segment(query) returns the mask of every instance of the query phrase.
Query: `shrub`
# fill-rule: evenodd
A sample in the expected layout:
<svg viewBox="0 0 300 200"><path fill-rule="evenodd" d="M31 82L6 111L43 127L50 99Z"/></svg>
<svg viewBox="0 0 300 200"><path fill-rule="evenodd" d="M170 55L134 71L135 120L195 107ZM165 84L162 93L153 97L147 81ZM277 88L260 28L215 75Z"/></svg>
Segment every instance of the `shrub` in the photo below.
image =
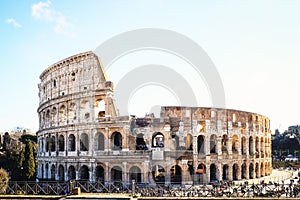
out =
<svg viewBox="0 0 300 200"><path fill-rule="evenodd" d="M0 194L5 194L6 192L7 187L8 185L9 177L7 171L5 169L1 168L0 171Z"/></svg>

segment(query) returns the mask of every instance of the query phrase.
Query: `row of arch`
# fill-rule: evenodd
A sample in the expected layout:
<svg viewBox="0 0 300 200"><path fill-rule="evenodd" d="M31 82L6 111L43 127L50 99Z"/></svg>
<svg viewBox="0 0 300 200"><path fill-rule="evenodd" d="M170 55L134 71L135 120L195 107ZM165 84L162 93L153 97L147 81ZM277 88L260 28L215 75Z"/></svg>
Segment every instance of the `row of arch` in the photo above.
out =
<svg viewBox="0 0 300 200"><path fill-rule="evenodd" d="M90 116L93 111L95 115L95 118L104 117L105 117L105 100L101 99L97 99L94 103L94 106L91 106L91 104L89 100L83 100L81 101L79 106L74 102L64 103L55 106L55 105L50 108L44 109L40 112L40 126L43 127L53 125L55 125L59 123L63 123L67 121L70 122L76 120L79 113L80 119L86 119L90 118ZM93 110L90 109L93 107ZM79 109L76 108L79 107Z"/></svg>

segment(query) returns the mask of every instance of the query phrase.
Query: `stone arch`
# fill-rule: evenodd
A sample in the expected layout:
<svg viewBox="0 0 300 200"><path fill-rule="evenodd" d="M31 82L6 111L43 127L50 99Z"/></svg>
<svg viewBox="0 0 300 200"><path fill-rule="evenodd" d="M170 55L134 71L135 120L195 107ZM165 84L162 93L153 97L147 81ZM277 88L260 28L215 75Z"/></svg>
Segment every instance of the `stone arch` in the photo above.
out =
<svg viewBox="0 0 300 200"><path fill-rule="evenodd" d="M259 146L260 142L259 141L259 137L256 137L255 140L255 149L256 153L255 151L256 155L256 158L258 158L260 153L260 149Z"/></svg>
<svg viewBox="0 0 300 200"><path fill-rule="evenodd" d="M76 146L76 144L75 140L76 142L74 134L70 134L68 138L68 151L75 151L76 149L75 150Z"/></svg>
<svg viewBox="0 0 300 200"><path fill-rule="evenodd" d="M232 171L233 179L234 180L238 180L238 176L239 170L238 172L239 168L237 163L233 164L232 170L234 171Z"/></svg>
<svg viewBox="0 0 300 200"><path fill-rule="evenodd" d="M210 167L210 181L214 181L217 180L217 169L215 164L211 164Z"/></svg>
<svg viewBox="0 0 300 200"><path fill-rule="evenodd" d="M232 151L233 153L237 153L238 151L238 144L239 146L238 141L238 136L237 135L233 135L232 140Z"/></svg>
<svg viewBox="0 0 300 200"><path fill-rule="evenodd" d="M247 153L247 145L246 138L244 135L241 139L241 143L242 143L241 147L241 151L242 155L246 155Z"/></svg>
<svg viewBox="0 0 300 200"><path fill-rule="evenodd" d="M249 139L249 154L252 155L254 154L254 150L253 146L254 144L254 140L252 136L250 136Z"/></svg>
<svg viewBox="0 0 300 200"><path fill-rule="evenodd" d="M264 144L264 139L262 136L260 139L260 152L263 157L264 150L265 144L264 146L265 142Z"/></svg>
<svg viewBox="0 0 300 200"><path fill-rule="evenodd" d="M105 171L103 167L104 166L98 165L95 169L95 177L96 181L100 181L100 182L104 183L105 179Z"/></svg>
<svg viewBox="0 0 300 200"><path fill-rule="evenodd" d="M122 168L118 166L115 166L111 168L111 181L114 182L122 182Z"/></svg>
<svg viewBox="0 0 300 200"><path fill-rule="evenodd" d="M246 175L247 170L247 166L246 163L243 163L241 169L242 167L241 172L241 177L242 179L246 179L247 177L247 173Z"/></svg>
<svg viewBox="0 0 300 200"><path fill-rule="evenodd" d="M193 136L191 134L187 134L186 139L185 137L186 142L185 140L185 146L186 150L193 150Z"/></svg>
<svg viewBox="0 0 300 200"><path fill-rule="evenodd" d="M57 109L58 108L54 107L53 106L51 114L52 118L52 122L56 123L57 121Z"/></svg>
<svg viewBox="0 0 300 200"><path fill-rule="evenodd" d="M80 177L79 176L80 180L89 180L89 169L86 165L82 165L84 166L81 166L79 173Z"/></svg>
<svg viewBox="0 0 300 200"><path fill-rule="evenodd" d="M69 180L73 180L76 179L76 171L74 166L72 165L70 165L68 169L68 178Z"/></svg>
<svg viewBox="0 0 300 200"><path fill-rule="evenodd" d="M228 153L227 144L228 146L228 139L229 141L228 136L227 134L223 134L222 137L221 147L222 149L222 153Z"/></svg>
<svg viewBox="0 0 300 200"><path fill-rule="evenodd" d="M180 166L179 165L176 165L172 166L170 170L171 178L171 184L181 184L182 178L182 171Z"/></svg>
<svg viewBox="0 0 300 200"><path fill-rule="evenodd" d="M105 144L105 138L103 133L101 132L97 132L95 136L95 144L94 146L95 150L102 151L104 150Z"/></svg>
<svg viewBox="0 0 300 200"><path fill-rule="evenodd" d="M144 134L140 133L138 135L137 133L136 140L136 150L148 150L144 137Z"/></svg>
<svg viewBox="0 0 300 200"><path fill-rule="evenodd" d="M203 184L204 182L204 174L206 174L206 166L202 163L200 163L197 167L196 173L199 183L199 184Z"/></svg>
<svg viewBox="0 0 300 200"><path fill-rule="evenodd" d="M51 136L50 150L52 152L54 152L56 149L56 138L53 134L53 136Z"/></svg>
<svg viewBox="0 0 300 200"><path fill-rule="evenodd" d="M61 105L59 109L59 121L62 122L66 121L66 106L65 105Z"/></svg>
<svg viewBox="0 0 300 200"><path fill-rule="evenodd" d="M259 163L256 163L255 166L256 179L257 178L261 177L260 176L260 175L259 171L260 173L259 168Z"/></svg>
<svg viewBox="0 0 300 200"><path fill-rule="evenodd" d="M223 164L222 175L222 180L229 180L229 167L226 163L224 166Z"/></svg>
<svg viewBox="0 0 300 200"><path fill-rule="evenodd" d="M65 149L65 140L63 135L59 135L58 141L59 151L64 151Z"/></svg>
<svg viewBox="0 0 300 200"><path fill-rule="evenodd" d="M95 101L95 118L98 118L105 117L105 101L103 99L99 99Z"/></svg>
<svg viewBox="0 0 300 200"><path fill-rule="evenodd" d="M152 167L152 174L154 181L158 184L164 184L165 182L165 170L162 166L158 165L156 165Z"/></svg>
<svg viewBox="0 0 300 200"><path fill-rule="evenodd" d="M65 181L65 173L63 165L59 165L58 170L58 177L59 181Z"/></svg>
<svg viewBox="0 0 300 200"><path fill-rule="evenodd" d="M89 149L89 139L87 134L86 133L82 133L80 137L80 151L88 151Z"/></svg>
<svg viewBox="0 0 300 200"><path fill-rule="evenodd" d="M136 183L141 183L142 181L142 177L141 179L142 175L141 170L139 167L135 166L134 166L130 168L129 171L129 181L135 180Z"/></svg>
<svg viewBox="0 0 300 200"><path fill-rule="evenodd" d="M152 139L152 147L162 147L160 148L164 147L164 135L160 132L156 132L158 133L153 134Z"/></svg>
<svg viewBox="0 0 300 200"><path fill-rule="evenodd" d="M51 119L50 111L51 110L47 109L46 114L46 124L50 124L49 123Z"/></svg>
<svg viewBox="0 0 300 200"><path fill-rule="evenodd" d="M205 153L205 136L201 135L200 134L197 138L197 143L198 151L199 155L201 152L201 154Z"/></svg>
<svg viewBox="0 0 300 200"><path fill-rule="evenodd" d="M51 171L50 169L51 175L51 180L55 180L56 169L54 164L51 165Z"/></svg>
<svg viewBox="0 0 300 200"><path fill-rule="evenodd" d="M217 136L214 134L210 136L210 153L217 153Z"/></svg>
<svg viewBox="0 0 300 200"><path fill-rule="evenodd" d="M50 140L48 136L47 135L46 140L45 150L46 152L50 151Z"/></svg>
<svg viewBox="0 0 300 200"><path fill-rule="evenodd" d="M122 150L122 136L120 132L113 132L111 137L112 143L112 149L115 150Z"/></svg>
<svg viewBox="0 0 300 200"><path fill-rule="evenodd" d="M49 165L50 164L46 163L45 168L45 178L48 179L49 179Z"/></svg>
<svg viewBox="0 0 300 200"><path fill-rule="evenodd" d="M254 167L253 163L250 163L249 166L249 177L250 179L254 179L255 177L254 176L254 171L255 173L254 168Z"/></svg>

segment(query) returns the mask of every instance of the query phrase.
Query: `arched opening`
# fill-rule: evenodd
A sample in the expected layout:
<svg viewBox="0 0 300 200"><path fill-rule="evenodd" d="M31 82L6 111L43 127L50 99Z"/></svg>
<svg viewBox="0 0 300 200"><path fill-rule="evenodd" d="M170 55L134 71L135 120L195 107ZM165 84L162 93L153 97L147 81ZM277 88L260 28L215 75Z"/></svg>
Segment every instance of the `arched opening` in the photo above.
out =
<svg viewBox="0 0 300 200"><path fill-rule="evenodd" d="M59 181L65 181L65 176L64 167L61 165L59 165L58 171L58 175Z"/></svg>
<svg viewBox="0 0 300 200"><path fill-rule="evenodd" d="M80 169L79 175L80 173L80 179L83 180L89 180L89 170L87 166L85 165L83 165Z"/></svg>
<svg viewBox="0 0 300 200"><path fill-rule="evenodd" d="M256 153L255 151L256 155L256 158L259 158L260 151L259 144L260 144L259 141L259 137L256 137L255 142L255 147Z"/></svg>
<svg viewBox="0 0 300 200"><path fill-rule="evenodd" d="M59 137L59 151L64 151L65 150L65 146L64 148L65 145L65 142L64 137L65 136L61 135Z"/></svg>
<svg viewBox="0 0 300 200"><path fill-rule="evenodd" d="M55 175L56 169L55 171L55 167L54 163L51 167L51 180L55 180Z"/></svg>
<svg viewBox="0 0 300 200"><path fill-rule="evenodd" d="M238 136L236 135L235 134L232 138L232 151L233 153L237 153L238 151Z"/></svg>
<svg viewBox="0 0 300 200"><path fill-rule="evenodd" d="M80 111L80 118L83 119L88 119L90 116L90 103L88 101L84 100L81 102Z"/></svg>
<svg viewBox="0 0 300 200"><path fill-rule="evenodd" d="M135 166L134 166L130 168L129 173L129 179L130 181L135 180L136 183L140 183L142 182L141 179L141 171L139 167Z"/></svg>
<svg viewBox="0 0 300 200"><path fill-rule="evenodd" d="M217 179L217 173L215 164L211 164L210 167L210 181L216 181Z"/></svg>
<svg viewBox="0 0 300 200"><path fill-rule="evenodd" d="M197 176L199 183L199 184L203 184L204 182L204 174L206 174L206 168L204 164L202 163L198 165L196 173L198 177Z"/></svg>
<svg viewBox="0 0 300 200"><path fill-rule="evenodd" d="M52 114L52 122L56 123L57 121L57 108L55 107L53 107L52 112L51 116Z"/></svg>
<svg viewBox="0 0 300 200"><path fill-rule="evenodd" d="M155 134L152 136L152 147L162 147L160 148L164 147L164 135L161 133L159 132Z"/></svg>
<svg viewBox="0 0 300 200"><path fill-rule="evenodd" d="M50 149L50 143L49 145L50 141L50 140L48 136L47 135L46 140L45 150L47 153Z"/></svg>
<svg viewBox="0 0 300 200"><path fill-rule="evenodd" d="M76 119L76 114L75 109L76 111L76 107L75 103L71 103L70 102L69 106L68 110L69 108L68 115L69 121L72 121Z"/></svg>
<svg viewBox="0 0 300 200"><path fill-rule="evenodd" d="M246 173L246 169L247 167L245 163L243 163L242 166L242 179L246 179L247 175Z"/></svg>
<svg viewBox="0 0 300 200"><path fill-rule="evenodd" d="M112 149L115 150L122 150L122 137L121 133L117 132L114 132L112 135Z"/></svg>
<svg viewBox="0 0 300 200"><path fill-rule="evenodd" d="M228 153L227 144L228 146L228 135L226 134L225 133L222 137L222 143L221 141L222 149L222 153Z"/></svg>
<svg viewBox="0 0 300 200"><path fill-rule="evenodd" d="M49 108L46 112L46 123L49 124L50 120L50 112Z"/></svg>
<svg viewBox="0 0 300 200"><path fill-rule="evenodd" d="M254 154L254 150L253 146L254 144L253 138L254 137L250 136L249 141L249 154L252 155Z"/></svg>
<svg viewBox="0 0 300 200"><path fill-rule="evenodd" d="M75 151L75 136L72 134L70 134L68 140L68 151Z"/></svg>
<svg viewBox="0 0 300 200"><path fill-rule="evenodd" d="M205 147L204 149L205 145L205 141L204 143L205 137L203 135L199 135L197 138L198 153L200 154L204 154L204 151Z"/></svg>
<svg viewBox="0 0 300 200"><path fill-rule="evenodd" d="M105 117L105 101L100 99L96 101L95 104L95 114L96 118Z"/></svg>
<svg viewBox="0 0 300 200"><path fill-rule="evenodd" d="M104 183L105 179L104 168L102 166L98 165L95 169L95 177L96 181L100 181L100 182Z"/></svg>
<svg viewBox="0 0 300 200"><path fill-rule="evenodd" d="M238 180L238 164L234 164L232 170L233 170L232 175L233 173L233 180Z"/></svg>
<svg viewBox="0 0 300 200"><path fill-rule="evenodd" d="M136 150L148 150L147 145L146 147L146 143L144 139L144 135L141 133L139 134L137 134L136 139Z"/></svg>
<svg viewBox="0 0 300 200"><path fill-rule="evenodd" d="M170 170L171 178L171 184L181 184L182 178L182 174L181 167L177 165L173 165L175 166L172 166Z"/></svg>
<svg viewBox="0 0 300 200"><path fill-rule="evenodd" d="M56 144L55 140L55 136L52 136L51 139L51 143L50 144L51 148L51 152L53 152L57 149L56 148L55 142Z"/></svg>
<svg viewBox="0 0 300 200"><path fill-rule="evenodd" d="M49 179L49 173L48 175L49 171L49 167L48 162L45 166L45 178L48 179Z"/></svg>
<svg viewBox="0 0 300 200"><path fill-rule="evenodd" d="M65 105L61 105L59 109L59 121L61 122L66 121L66 109Z"/></svg>
<svg viewBox="0 0 300 200"><path fill-rule="evenodd" d="M217 153L216 147L216 143L217 137L214 133L212 136L211 134L210 141L210 153Z"/></svg>
<svg viewBox="0 0 300 200"><path fill-rule="evenodd" d="M264 143L264 139L265 138L261 137L260 142L260 150L262 158L263 156L265 146Z"/></svg>
<svg viewBox="0 0 300 200"><path fill-rule="evenodd" d="M68 178L69 180L73 180L76 179L76 174L75 167L71 165L70 167L69 165L68 172Z"/></svg>
<svg viewBox="0 0 300 200"><path fill-rule="evenodd" d="M121 167L118 166L114 166L111 170L111 181L114 182L122 182L122 171Z"/></svg>
<svg viewBox="0 0 300 200"><path fill-rule="evenodd" d="M246 145L246 138L244 137L242 137L242 150L241 148L242 152L242 155L246 155L247 151L246 150L247 143Z"/></svg>
<svg viewBox="0 0 300 200"><path fill-rule="evenodd" d="M229 166L227 165L223 165L222 176L222 180L229 180Z"/></svg>
<svg viewBox="0 0 300 200"><path fill-rule="evenodd" d="M158 165L154 165L156 166L153 166L152 170L152 174L154 181L158 184L164 184L165 182L165 170L162 166Z"/></svg>
<svg viewBox="0 0 300 200"><path fill-rule="evenodd" d="M253 163L250 163L249 168L249 177L250 179L254 179L254 168Z"/></svg>
<svg viewBox="0 0 300 200"><path fill-rule="evenodd" d="M260 177L259 173L260 175L259 170L259 165L260 164L256 163L255 168L256 178L259 178Z"/></svg>
<svg viewBox="0 0 300 200"><path fill-rule="evenodd" d="M191 134L187 134L186 138L185 145L186 150L193 150L193 136Z"/></svg>
<svg viewBox="0 0 300 200"><path fill-rule="evenodd" d="M99 132L97 134L96 132L95 141L95 150L102 151L104 150L104 137L103 133Z"/></svg>
<svg viewBox="0 0 300 200"><path fill-rule="evenodd" d="M89 149L89 144L88 135L86 133L82 133L80 139L80 151L88 151Z"/></svg>

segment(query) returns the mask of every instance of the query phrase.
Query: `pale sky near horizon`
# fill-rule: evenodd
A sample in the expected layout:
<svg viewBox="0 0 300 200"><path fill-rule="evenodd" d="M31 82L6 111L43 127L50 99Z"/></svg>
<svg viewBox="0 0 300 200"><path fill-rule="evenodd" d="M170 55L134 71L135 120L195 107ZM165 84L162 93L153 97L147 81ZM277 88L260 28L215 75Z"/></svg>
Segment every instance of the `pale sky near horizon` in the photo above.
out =
<svg viewBox="0 0 300 200"><path fill-rule="evenodd" d="M18 126L29 128L33 131L38 131L38 91L39 75L48 67L58 61L78 53L94 50L101 44L108 39L123 32L141 28L156 28L172 30L188 37L202 47L214 63L222 79L226 97L226 107L229 108L259 113L270 118L272 131L278 127L282 133L290 125L300 124L300 94L299 90L300 42L300 1L294 0L263 0L227 1L215 0L211 1L141 0L93 0L87 1L79 0L71 1L63 0L41 1L30 0L28 1L4 0L0 2L1 7L0 18L0 61L0 90L1 94L0 103L0 132L10 130ZM151 64L153 59L157 64L165 63L171 65L182 62L163 53L151 52L142 59L139 53L128 55L116 62L112 68L107 71L108 78L113 81L118 78L118 67L126 65L140 65ZM138 102L144 101L155 92L163 92L161 88L144 88L145 92L139 90L132 99ZM200 96L200 106L209 106L209 99ZM133 107L136 103L132 103L129 107Z"/></svg>

